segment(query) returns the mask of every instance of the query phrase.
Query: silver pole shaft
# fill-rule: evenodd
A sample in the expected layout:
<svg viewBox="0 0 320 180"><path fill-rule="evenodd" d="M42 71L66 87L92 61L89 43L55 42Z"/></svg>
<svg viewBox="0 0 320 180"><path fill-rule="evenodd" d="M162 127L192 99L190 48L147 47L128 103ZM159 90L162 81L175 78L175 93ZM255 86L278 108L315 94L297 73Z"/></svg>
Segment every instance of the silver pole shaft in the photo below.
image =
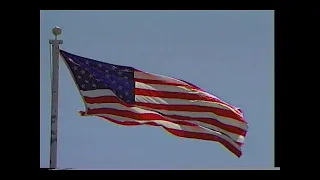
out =
<svg viewBox="0 0 320 180"><path fill-rule="evenodd" d="M59 44L61 44L64 42L61 40L57 40L57 36L61 34L61 30L59 27L55 27L52 31L55 36L55 40L49 40L49 42L52 46L52 79L51 90L52 94L51 99L51 127L50 148L50 168L55 169L57 168L57 148L58 138L57 140L58 134L58 99L59 79Z"/></svg>

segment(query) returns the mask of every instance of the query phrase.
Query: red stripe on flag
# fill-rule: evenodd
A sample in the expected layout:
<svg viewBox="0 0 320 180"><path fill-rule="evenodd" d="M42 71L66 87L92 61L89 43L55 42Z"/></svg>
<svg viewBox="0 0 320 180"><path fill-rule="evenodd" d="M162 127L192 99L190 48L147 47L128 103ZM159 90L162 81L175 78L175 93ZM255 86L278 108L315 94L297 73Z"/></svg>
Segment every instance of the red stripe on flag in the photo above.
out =
<svg viewBox="0 0 320 180"><path fill-rule="evenodd" d="M150 90L145 89L135 88L135 95L139 95L146 96L164 98L173 98L177 99L194 100L202 100L206 101L217 102L221 103L221 101L217 101L216 99L206 96L202 95L189 93L173 92L162 91ZM228 110L224 111L225 115L222 116L224 116L236 119L240 121L245 122L241 116L237 114L230 110ZM223 104L227 105L224 103L223 103ZM220 111L221 113L223 112L221 111Z"/></svg>
<svg viewBox="0 0 320 180"><path fill-rule="evenodd" d="M176 136L182 137L185 138L189 138L214 141L220 142L223 145L234 154L238 157L242 156L242 152L240 151L235 147L227 141L217 136L211 134L201 133L191 132L180 130L167 128L162 126L167 131ZM106 119L114 123L121 125L133 126L134 125L144 125L142 124L137 122L127 121L118 121L108 117L98 116L104 119ZM161 126L153 122L147 122L146 124L154 126Z"/></svg>
<svg viewBox="0 0 320 180"><path fill-rule="evenodd" d="M241 135L245 135L246 133L246 131L240 128L222 123L219 121L213 118L192 117L173 115L165 115L165 116L176 119L181 120L197 121L213 125L226 130L227 131ZM92 97L88 97L84 96L85 103L86 102L90 104L99 103L97 104L106 103L118 103L123 105L127 107L135 107L135 106L125 103L114 96L110 96Z"/></svg>

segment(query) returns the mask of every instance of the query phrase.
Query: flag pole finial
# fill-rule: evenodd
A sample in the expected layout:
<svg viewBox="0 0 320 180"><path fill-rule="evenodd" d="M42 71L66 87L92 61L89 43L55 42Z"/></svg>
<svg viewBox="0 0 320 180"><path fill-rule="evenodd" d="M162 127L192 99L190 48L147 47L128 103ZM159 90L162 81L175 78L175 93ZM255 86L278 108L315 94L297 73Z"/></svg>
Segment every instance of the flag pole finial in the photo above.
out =
<svg viewBox="0 0 320 180"><path fill-rule="evenodd" d="M61 34L62 32L61 28L57 26L55 26L52 30L53 35L54 33L55 39L53 40L49 40L50 47L51 45L52 47L51 54L52 58L52 62L49 62L52 64L51 68L51 126L50 147L50 168L52 169L56 169L57 167L57 155L58 133L58 99L59 71L59 55L60 51L59 49L59 45L63 43L63 41L57 39L57 36Z"/></svg>
<svg viewBox="0 0 320 180"><path fill-rule="evenodd" d="M56 37L62 33L62 29L60 27L56 26L52 29L52 33L54 34L55 38L56 39L58 38Z"/></svg>

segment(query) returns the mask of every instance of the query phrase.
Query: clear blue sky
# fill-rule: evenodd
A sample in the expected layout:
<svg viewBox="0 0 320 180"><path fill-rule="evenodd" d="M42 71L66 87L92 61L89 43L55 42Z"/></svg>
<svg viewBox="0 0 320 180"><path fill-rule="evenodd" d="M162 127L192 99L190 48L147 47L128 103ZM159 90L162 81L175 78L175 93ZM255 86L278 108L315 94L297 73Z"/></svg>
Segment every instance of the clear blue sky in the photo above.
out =
<svg viewBox="0 0 320 180"><path fill-rule="evenodd" d="M274 11L41 11L40 26L40 167L49 167L50 109L50 80L49 47L48 40L53 38L51 30L54 25L62 26L63 32L60 38L64 40L61 49L79 55L106 62L135 67L141 70L179 78L190 82L232 104L242 108L249 126L247 137L243 149L243 156L239 159L224 148L218 143L214 142L181 138L170 135L160 128L148 126L140 126L132 127L120 126L96 117L79 117L78 110L84 110L84 105L75 85L64 63L60 60L59 119L58 152L58 166L62 168L101 169L203 169L241 167L272 167L274 163L274 28Z"/></svg>

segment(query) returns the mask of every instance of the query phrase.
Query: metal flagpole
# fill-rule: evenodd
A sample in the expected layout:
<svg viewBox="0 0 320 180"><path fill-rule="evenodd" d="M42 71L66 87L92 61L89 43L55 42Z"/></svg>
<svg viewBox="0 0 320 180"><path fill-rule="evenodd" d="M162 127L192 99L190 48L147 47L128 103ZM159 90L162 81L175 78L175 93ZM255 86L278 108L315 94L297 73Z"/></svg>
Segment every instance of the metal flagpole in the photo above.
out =
<svg viewBox="0 0 320 180"><path fill-rule="evenodd" d="M60 28L56 26L52 30L53 35L54 33L55 39L53 40L49 40L49 42L52 46L52 50L51 52L52 56L52 60L51 89L52 96L51 97L51 128L50 147L50 168L55 169L57 168L57 150L58 120L58 95L59 75L59 44L61 44L64 42L61 40L57 40L57 36L61 34L61 28Z"/></svg>

